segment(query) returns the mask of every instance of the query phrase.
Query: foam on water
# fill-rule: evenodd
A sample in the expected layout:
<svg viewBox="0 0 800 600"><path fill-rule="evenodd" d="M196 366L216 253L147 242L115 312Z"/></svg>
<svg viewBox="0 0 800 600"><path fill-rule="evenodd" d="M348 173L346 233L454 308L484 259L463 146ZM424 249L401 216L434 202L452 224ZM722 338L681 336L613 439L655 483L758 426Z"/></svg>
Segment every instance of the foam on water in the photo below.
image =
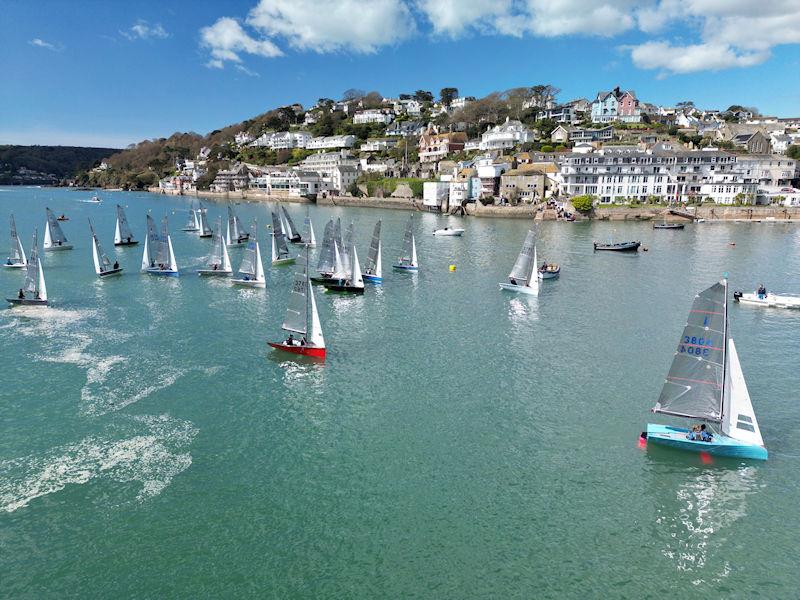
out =
<svg viewBox="0 0 800 600"><path fill-rule="evenodd" d="M159 494L169 485L173 478L191 465L191 454L186 451L198 431L191 423L171 417L166 415L133 417L129 422L136 427L145 426L145 432L119 439L109 435L89 436L77 443L55 448L42 455L33 455L0 462L0 510L12 512L26 506L33 500L62 490L70 484L82 485L94 479L109 479L122 483L137 482L142 485L135 499L141 502Z"/></svg>

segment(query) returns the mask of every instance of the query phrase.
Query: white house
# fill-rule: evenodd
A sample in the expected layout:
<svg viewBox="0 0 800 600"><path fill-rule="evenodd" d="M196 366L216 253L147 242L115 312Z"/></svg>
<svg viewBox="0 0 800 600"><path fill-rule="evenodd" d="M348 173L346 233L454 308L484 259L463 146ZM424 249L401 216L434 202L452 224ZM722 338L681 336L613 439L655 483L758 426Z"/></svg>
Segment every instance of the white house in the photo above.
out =
<svg viewBox="0 0 800 600"><path fill-rule="evenodd" d="M726 205L733 204L736 202L741 202L747 204L755 204L758 190L758 185L749 180L740 173L734 172L716 173L711 176L710 180L700 186L700 194L702 198L711 198L715 203Z"/></svg>
<svg viewBox="0 0 800 600"><path fill-rule="evenodd" d="M467 104L476 100L475 97L469 96L460 97L453 99L450 105L450 110L459 110L464 108Z"/></svg>
<svg viewBox="0 0 800 600"><path fill-rule="evenodd" d="M497 150L511 148L519 144L534 141L535 137L534 133L517 120L511 120L507 117L505 123L487 129L487 131L482 134L479 146L479 150Z"/></svg>
<svg viewBox="0 0 800 600"><path fill-rule="evenodd" d="M383 123L381 124L389 125L394 119L394 112L386 109L369 109L358 111L353 115L353 124Z"/></svg>
<svg viewBox="0 0 800 600"><path fill-rule="evenodd" d="M318 193L327 189L321 177L316 172L299 170L273 170L252 179L250 183L250 188L266 191L267 194L309 197L315 197Z"/></svg>
<svg viewBox="0 0 800 600"><path fill-rule="evenodd" d="M305 147L308 149L325 149L352 148L355 144L357 138L353 135L338 135L336 136L323 136L311 138L307 143Z"/></svg>
<svg viewBox="0 0 800 600"><path fill-rule="evenodd" d="M382 138L380 139L369 139L360 146L359 150L362 152L376 152L387 151L396 146L398 141L390 138Z"/></svg>
<svg viewBox="0 0 800 600"><path fill-rule="evenodd" d="M245 131L239 131L235 136L235 142L239 147L244 146L248 144L253 141L254 137Z"/></svg>
<svg viewBox="0 0 800 600"><path fill-rule="evenodd" d="M317 172L329 189L333 189L341 192L347 189L358 176L359 161L346 150L342 150L338 152L320 152L306 157L301 164L302 170ZM350 167L343 170L339 167Z"/></svg>
<svg viewBox="0 0 800 600"><path fill-rule="evenodd" d="M450 185L450 181L435 181L433 182L424 182L423 187L423 204L427 210L435 212L440 212L443 206L449 197Z"/></svg>
<svg viewBox="0 0 800 600"><path fill-rule="evenodd" d="M300 131L296 132L284 131L282 132L273 132L265 133L248 144L252 147L266 147L274 150L281 149L305 148L312 137L312 133Z"/></svg>
<svg viewBox="0 0 800 600"><path fill-rule="evenodd" d="M421 113L424 105L416 99L411 98L399 100L393 102L393 109L395 113L399 114L403 113L414 116L419 116Z"/></svg>

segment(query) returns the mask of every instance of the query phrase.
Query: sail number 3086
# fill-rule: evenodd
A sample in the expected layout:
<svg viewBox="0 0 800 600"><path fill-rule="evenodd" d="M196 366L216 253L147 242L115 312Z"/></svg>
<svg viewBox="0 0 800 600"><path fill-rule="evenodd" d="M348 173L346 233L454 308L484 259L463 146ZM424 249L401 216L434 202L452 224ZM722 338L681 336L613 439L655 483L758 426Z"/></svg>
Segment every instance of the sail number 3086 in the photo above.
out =
<svg viewBox="0 0 800 600"><path fill-rule="evenodd" d="M709 338L691 336L684 336L678 350L680 353L684 353L696 356L701 356L705 357L709 355L709 351L713 346L713 341Z"/></svg>

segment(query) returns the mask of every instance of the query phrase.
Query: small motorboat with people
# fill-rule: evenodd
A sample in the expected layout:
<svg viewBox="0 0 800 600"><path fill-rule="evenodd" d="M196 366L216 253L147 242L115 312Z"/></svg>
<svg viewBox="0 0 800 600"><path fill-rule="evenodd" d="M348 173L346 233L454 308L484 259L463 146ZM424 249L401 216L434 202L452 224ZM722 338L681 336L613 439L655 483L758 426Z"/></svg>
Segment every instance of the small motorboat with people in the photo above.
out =
<svg viewBox="0 0 800 600"><path fill-rule="evenodd" d="M334 262L334 241L336 233L336 225L331 217L324 229L322 243L320 250L316 269L319 273L319 277L310 277L311 283L323 283L330 279L335 267ZM340 231L340 219L336 220Z"/></svg>
<svg viewBox="0 0 800 600"><path fill-rule="evenodd" d="M243 228L240 219L230 204L227 208L228 215L226 235L226 243L228 247L246 244L249 238L249 233Z"/></svg>
<svg viewBox="0 0 800 600"><path fill-rule="evenodd" d="M295 262L296 258L290 255L286 241L286 238L279 215L274 212L271 213L272 221L272 242L271 247L272 253L271 265L276 266L290 264Z"/></svg>
<svg viewBox="0 0 800 600"><path fill-rule="evenodd" d="M249 287L266 288L266 282L257 234L257 222L255 219L251 227L247 243L237 275L230 282L235 285Z"/></svg>
<svg viewBox="0 0 800 600"><path fill-rule="evenodd" d="M122 205L116 204L117 215L115 228L114 245L117 246L130 246L139 244L138 240L135 240Z"/></svg>
<svg viewBox="0 0 800 600"><path fill-rule="evenodd" d="M123 269L119 265L118 260L113 263L103 250L92 224L91 219L89 219L89 224L92 241L92 248L93 260L96 273L100 278L104 278L121 274Z"/></svg>
<svg viewBox="0 0 800 600"><path fill-rule="evenodd" d="M508 277L508 282L503 282L499 283L500 289L519 293L538 296L539 292L539 279L537 273L537 267L538 261L535 240L535 235L533 231L529 230L524 241L522 248L512 269Z"/></svg>
<svg viewBox="0 0 800 600"><path fill-rule="evenodd" d="M58 221L65 222L65 221L69 221L69 218L63 213L55 219Z"/></svg>
<svg viewBox="0 0 800 600"><path fill-rule="evenodd" d="M348 253L349 264L346 268L342 263L338 252L336 252L336 268L329 281L325 281L324 285L327 291L349 294L364 294L364 283L356 248L353 242Z"/></svg>
<svg viewBox="0 0 800 600"><path fill-rule="evenodd" d="M641 245L641 241L629 241L625 242L617 242L603 243L593 242L594 251L606 251L629 252L637 252Z"/></svg>
<svg viewBox="0 0 800 600"><path fill-rule="evenodd" d="M550 263L544 262L538 269L538 278L541 280L558 278L560 274L560 265L554 263Z"/></svg>
<svg viewBox="0 0 800 600"><path fill-rule="evenodd" d="M90 199L86 201L87 203L98 204L102 203L102 199L97 195L93 195Z"/></svg>
<svg viewBox="0 0 800 600"><path fill-rule="evenodd" d="M290 215L285 207L281 206L279 210L279 213L284 234L288 242L295 244L303 243L303 240L301 236L298 232Z"/></svg>
<svg viewBox="0 0 800 600"><path fill-rule="evenodd" d="M462 236L465 230L462 228L455 228L446 227L432 231L435 236L449 237L447 236L458 237Z"/></svg>
<svg viewBox="0 0 800 600"><path fill-rule="evenodd" d="M10 304L18 306L46 306L49 304L43 268L39 259L38 244L38 232L34 229L31 251L26 267L26 274L24 286L20 288L16 297L6 299Z"/></svg>
<svg viewBox="0 0 800 600"><path fill-rule="evenodd" d="M198 276L231 276L232 272L230 260L225 239L222 234L222 217L217 218L216 226L213 231L211 252L207 261L205 268L198 270Z"/></svg>
<svg viewBox="0 0 800 600"><path fill-rule="evenodd" d="M418 263L416 247L413 231L413 213L410 217L405 230L403 244L402 253L397 262L391 266L397 270L411 272L418 272Z"/></svg>
<svg viewBox="0 0 800 600"><path fill-rule="evenodd" d="M772 308L795 309L800 309L800 296L781 294L777 294L773 292L768 292L764 284L760 284L755 292L751 293L739 291L734 291L733 296L735 301L742 304Z"/></svg>
<svg viewBox="0 0 800 600"><path fill-rule="evenodd" d="M362 275L364 281L376 284L382 283L382 258L381 233L382 221L378 220L374 228L369 250Z"/></svg>
<svg viewBox="0 0 800 600"><path fill-rule="evenodd" d="M161 231L159 232L152 217L148 213L146 217L147 227L147 236L145 240L144 249L141 267L141 271L151 275L177 277L179 273L168 228L168 219L166 214L162 221Z"/></svg>
<svg viewBox="0 0 800 600"><path fill-rule="evenodd" d="M55 251L70 250L74 247L68 241L62 230L58 221L52 211L46 207L46 213L47 219L45 227L45 233L43 247L45 251Z"/></svg>
<svg viewBox="0 0 800 600"><path fill-rule="evenodd" d="M211 228L208 223L208 219L207 210L202 204L203 203L198 203L199 207L196 212L198 221L198 233L200 238L208 238L212 237L212 232Z"/></svg>
<svg viewBox="0 0 800 600"><path fill-rule="evenodd" d="M23 268L27 266L27 261L24 249L17 233L14 215L13 212L10 216L10 233L11 237L10 242L10 252L3 266L9 268Z"/></svg>
<svg viewBox="0 0 800 600"><path fill-rule="evenodd" d="M309 272L309 250L306 245L298 260L294 279L290 293L290 298L282 328L289 333L288 338L280 342L268 342L269 346L278 350L294 354L320 359L326 359L326 348L312 287L310 283Z"/></svg>
<svg viewBox="0 0 800 600"><path fill-rule="evenodd" d="M733 339L730 335L728 323L728 284L726 275L722 280L696 295L659 397L652 412L695 421L691 428L649 423L640 438L647 444L651 443L717 456L766 460L768 456L759 428Z"/></svg>

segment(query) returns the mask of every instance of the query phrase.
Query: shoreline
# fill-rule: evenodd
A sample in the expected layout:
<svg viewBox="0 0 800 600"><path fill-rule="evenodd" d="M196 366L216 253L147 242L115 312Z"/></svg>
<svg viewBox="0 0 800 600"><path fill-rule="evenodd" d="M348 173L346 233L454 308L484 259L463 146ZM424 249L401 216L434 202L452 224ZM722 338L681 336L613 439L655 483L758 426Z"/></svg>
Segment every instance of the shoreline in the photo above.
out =
<svg viewBox="0 0 800 600"><path fill-rule="evenodd" d="M326 206L394 209L426 212L421 200L415 198L330 196L313 201L303 197L283 195L274 195L252 190L233 192L221 192L200 191L187 194L164 194L159 188L151 187L146 191L160 195L194 197L221 200L236 200L250 202L270 202L307 204ZM733 206L716 205L689 207L681 210L707 222L739 222L800 223L800 207L762 206ZM613 207L595 207L588 216L573 210L577 221L630 221L635 222L664 220L668 222L691 223L692 217L668 214L666 206L632 208L617 206ZM545 221L557 221L556 211L552 209L540 209L539 205L496 206L473 203L466 206L466 216L477 217L519 219L531 219Z"/></svg>

